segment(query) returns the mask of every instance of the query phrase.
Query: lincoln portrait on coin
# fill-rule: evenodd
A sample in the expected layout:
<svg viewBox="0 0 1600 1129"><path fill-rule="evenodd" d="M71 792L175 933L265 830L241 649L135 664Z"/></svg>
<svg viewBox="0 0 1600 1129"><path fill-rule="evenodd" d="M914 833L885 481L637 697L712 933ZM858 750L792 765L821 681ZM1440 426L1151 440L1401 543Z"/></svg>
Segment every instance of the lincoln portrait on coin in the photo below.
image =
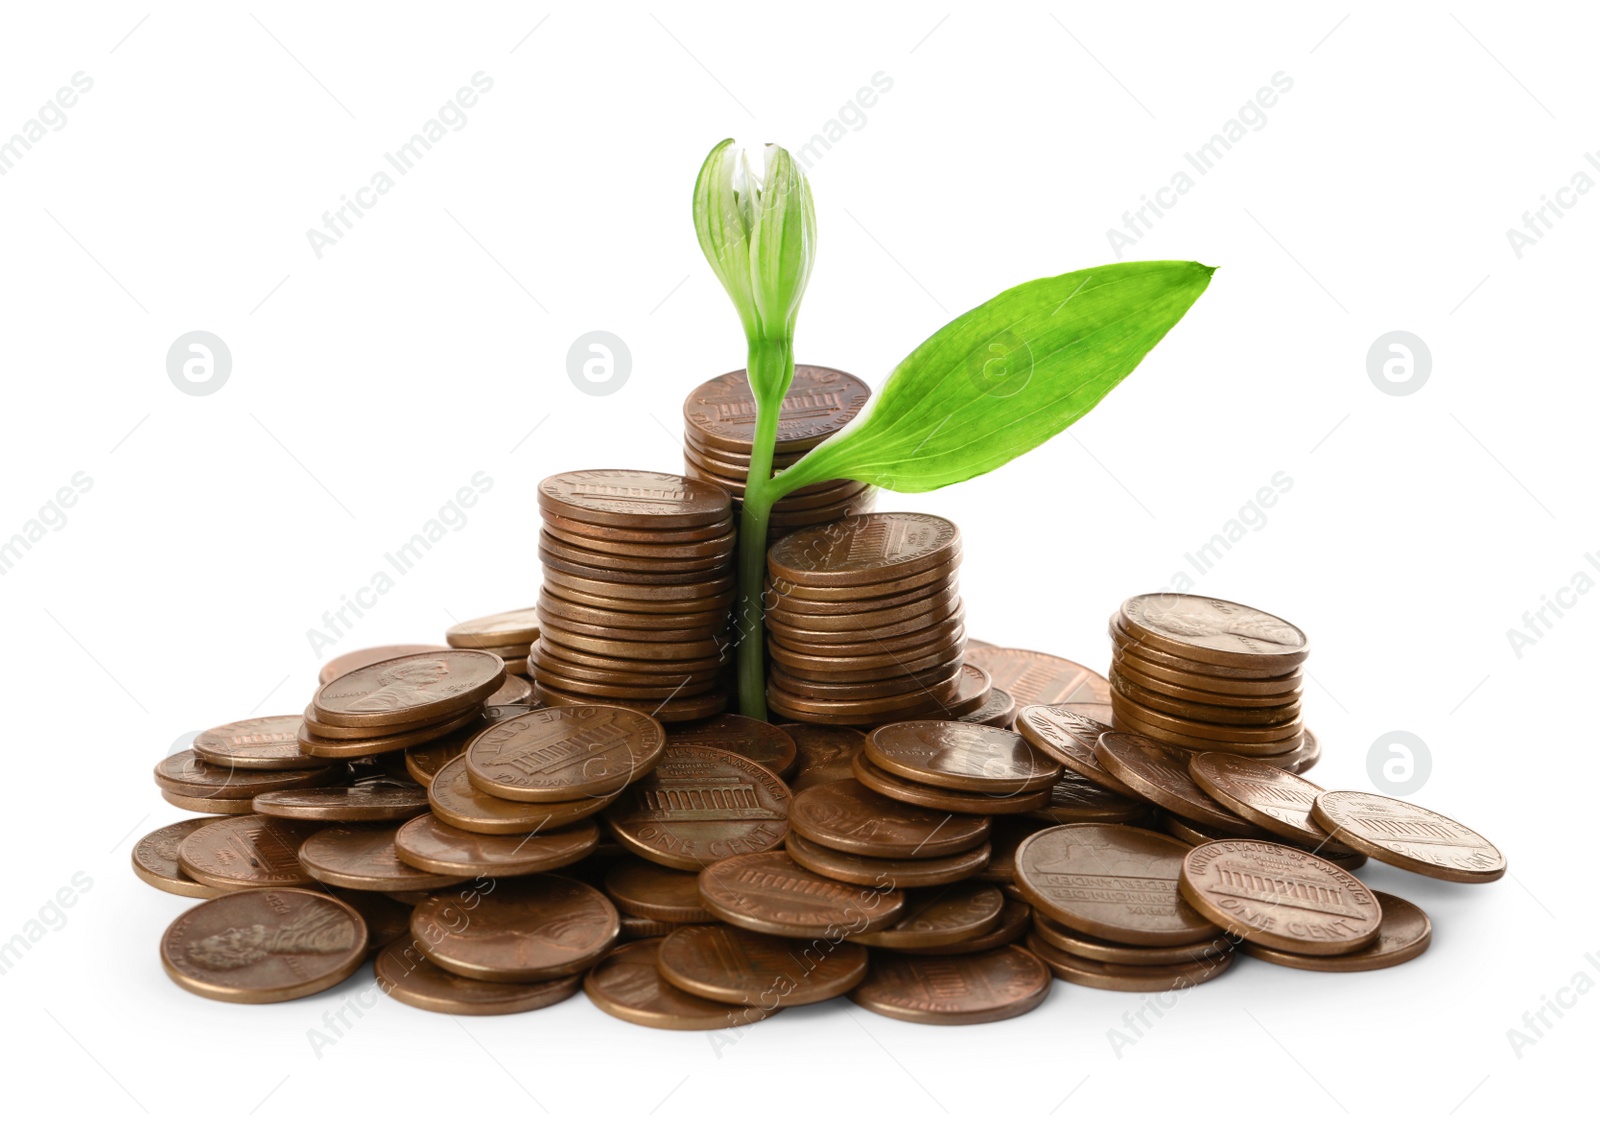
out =
<svg viewBox="0 0 1600 1129"><path fill-rule="evenodd" d="M389 711L428 703L434 699L427 692L429 688L448 677L450 672L448 663L444 659L424 657L397 663L384 669L378 674L379 688L350 703L347 708L369 711Z"/></svg>
<svg viewBox="0 0 1600 1129"><path fill-rule="evenodd" d="M195 965L216 970L231 970L246 967L276 955L333 954L348 951L356 939L355 926L348 913L318 901L275 926L258 923L246 926L236 926L193 942L187 947L187 956Z"/></svg>

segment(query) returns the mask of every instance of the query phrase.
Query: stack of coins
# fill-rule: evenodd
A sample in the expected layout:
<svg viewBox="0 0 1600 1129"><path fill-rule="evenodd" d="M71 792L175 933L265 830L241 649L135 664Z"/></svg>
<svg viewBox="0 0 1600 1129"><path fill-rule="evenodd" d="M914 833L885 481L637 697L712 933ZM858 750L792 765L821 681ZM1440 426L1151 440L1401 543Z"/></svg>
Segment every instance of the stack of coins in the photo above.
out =
<svg viewBox="0 0 1600 1129"><path fill-rule="evenodd" d="M305 711L297 736L300 750L311 757L353 760L408 748L448 735L479 720L489 698L504 685L507 675L502 658L479 650L440 650L400 656L364 666L321 685Z"/></svg>
<svg viewBox="0 0 1600 1129"><path fill-rule="evenodd" d="M451 647L483 650L502 658L508 674L521 676L528 674L528 658L533 645L540 636L540 625L536 609L524 608L480 617L459 623L447 630L446 641Z"/></svg>
<svg viewBox="0 0 1600 1129"><path fill-rule="evenodd" d="M690 393L684 404L684 457L687 476L721 486L732 496L737 510L746 485L754 437L756 409L744 369L709 380ZM846 372L817 366L797 365L791 386L782 403L773 460L774 473L791 465L854 418L871 394L868 385ZM831 480L800 488L776 503L769 524L769 541L795 529L832 522L870 509L876 491L872 486L848 480Z"/></svg>
<svg viewBox="0 0 1600 1129"><path fill-rule="evenodd" d="M720 487L670 474L623 470L588 470L554 475L540 483L538 493L543 525L538 548L544 579L537 607L538 637L529 659L540 701L556 704L622 704L654 713L664 721L694 720L719 714L728 700L725 672L731 661L729 617L734 598L734 529L730 496Z"/></svg>
<svg viewBox="0 0 1600 1129"><path fill-rule="evenodd" d="M1253 756L1294 755L1306 741L1300 710L1301 666L1309 652L1306 636L1296 626L1267 613L1228 601L1187 594L1161 593L1131 597L1112 618L1109 629L1113 644L1110 693L1116 728L1141 734L1194 751L1217 751Z"/></svg>
<svg viewBox="0 0 1600 1129"><path fill-rule="evenodd" d="M913 513L864 514L788 535L769 549L766 627L771 665L767 695L770 708L796 721L869 727L891 721L931 716L963 717L986 707L991 683L985 672L964 665L965 628L956 575L962 554L959 530L943 518Z"/></svg>

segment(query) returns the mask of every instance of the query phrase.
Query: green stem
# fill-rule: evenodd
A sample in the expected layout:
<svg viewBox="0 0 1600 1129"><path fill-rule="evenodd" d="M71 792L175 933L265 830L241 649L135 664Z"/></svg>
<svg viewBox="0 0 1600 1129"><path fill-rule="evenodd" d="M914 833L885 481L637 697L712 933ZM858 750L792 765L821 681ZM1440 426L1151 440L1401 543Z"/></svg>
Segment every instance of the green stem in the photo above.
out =
<svg viewBox="0 0 1600 1129"><path fill-rule="evenodd" d="M756 424L740 524L738 556L738 642L737 665L739 713L762 720L766 718L763 622L767 532L775 493L770 484L773 456L783 395L793 379L793 342L754 340L749 345L747 371L757 407Z"/></svg>

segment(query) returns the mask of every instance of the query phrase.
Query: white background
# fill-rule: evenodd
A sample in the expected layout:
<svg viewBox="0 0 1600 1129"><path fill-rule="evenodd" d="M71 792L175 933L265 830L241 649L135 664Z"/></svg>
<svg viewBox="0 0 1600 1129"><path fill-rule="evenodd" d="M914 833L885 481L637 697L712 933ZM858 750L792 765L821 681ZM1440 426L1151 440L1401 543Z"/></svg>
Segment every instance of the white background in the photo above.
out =
<svg viewBox="0 0 1600 1129"><path fill-rule="evenodd" d="M1581 169L1596 136L1590 16L1575 6L1167 5L1124 6L684 5L401 7L346 4L10 6L1 29L0 137L18 129L79 70L94 87L0 179L6 418L0 540L18 532L77 471L93 485L0 581L9 753L0 938L20 930L79 871L94 885L0 981L6 1090L45 1110L115 1118L505 1120L749 1117L808 1125L936 1116L1189 1118L1196 1111L1318 1124L1352 1117L1491 1122L1575 1093L1592 1066L1600 993L1585 995L1518 1059L1505 1033L1581 972L1600 941L1592 878L1594 648L1600 595L1586 594L1519 656L1506 633L1581 570L1600 580L1592 494L1594 255L1600 194L1586 196L1518 259L1505 234ZM1512 860L1507 881L1463 888L1371 866L1362 875L1434 915L1433 951L1399 970L1335 978L1248 962L1183 1001L1119 1059L1106 1036L1138 998L1057 984L1046 1007L1008 1024L951 1030L898 1024L838 1003L782 1015L717 1053L706 1036L631 1028L577 1000L528 1016L460 1022L383 1001L318 1059L305 1034L370 974L318 999L264 1008L228 1007L183 994L161 974L156 942L186 902L136 882L126 859L136 837L184 815L160 804L149 769L185 733L246 715L300 711L321 663L307 635L480 470L493 489L338 645L436 639L454 619L533 602L536 481L557 470L618 465L678 470L679 404L695 383L744 363L737 321L696 248L688 205L698 163L721 136L802 146L881 72L893 85L811 169L822 240L797 336L799 359L848 369L875 383L935 327L1011 284L1114 259L1107 233L1280 71L1294 87L1126 256L1220 264L1210 290L1132 378L1068 435L981 481L879 506L928 509L957 521L968 545L962 583L974 636L1106 664L1105 620L1121 599L1189 574L1196 589L1280 612L1313 638L1306 713L1328 749L1317 782L1369 789L1368 748L1380 734L1403 729L1431 749L1432 774L1414 797L1488 833ZM320 260L305 236L479 70L494 89ZM228 342L233 372L215 395L184 395L166 375L168 345L199 328ZM633 372L616 395L591 397L567 378L568 346L598 328L628 342ZM1368 346L1396 328L1428 342L1433 373L1415 395L1384 395L1367 376ZM1185 560L1281 470L1293 486L1204 578Z"/></svg>

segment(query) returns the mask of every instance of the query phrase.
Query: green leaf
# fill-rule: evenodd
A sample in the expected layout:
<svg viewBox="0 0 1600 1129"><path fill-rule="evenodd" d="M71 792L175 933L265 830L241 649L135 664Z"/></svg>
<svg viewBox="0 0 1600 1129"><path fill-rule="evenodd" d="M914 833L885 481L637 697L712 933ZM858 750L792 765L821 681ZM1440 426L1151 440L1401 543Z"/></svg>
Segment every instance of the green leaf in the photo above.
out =
<svg viewBox="0 0 1600 1129"><path fill-rule="evenodd" d="M1082 417L1136 367L1205 290L1215 269L1191 262L1155 261L1112 264L1024 283L963 314L933 334L895 368L861 420L807 454L801 461L772 480L773 499L801 486L836 478L855 479L900 492L925 492L984 474L1035 448Z"/></svg>

